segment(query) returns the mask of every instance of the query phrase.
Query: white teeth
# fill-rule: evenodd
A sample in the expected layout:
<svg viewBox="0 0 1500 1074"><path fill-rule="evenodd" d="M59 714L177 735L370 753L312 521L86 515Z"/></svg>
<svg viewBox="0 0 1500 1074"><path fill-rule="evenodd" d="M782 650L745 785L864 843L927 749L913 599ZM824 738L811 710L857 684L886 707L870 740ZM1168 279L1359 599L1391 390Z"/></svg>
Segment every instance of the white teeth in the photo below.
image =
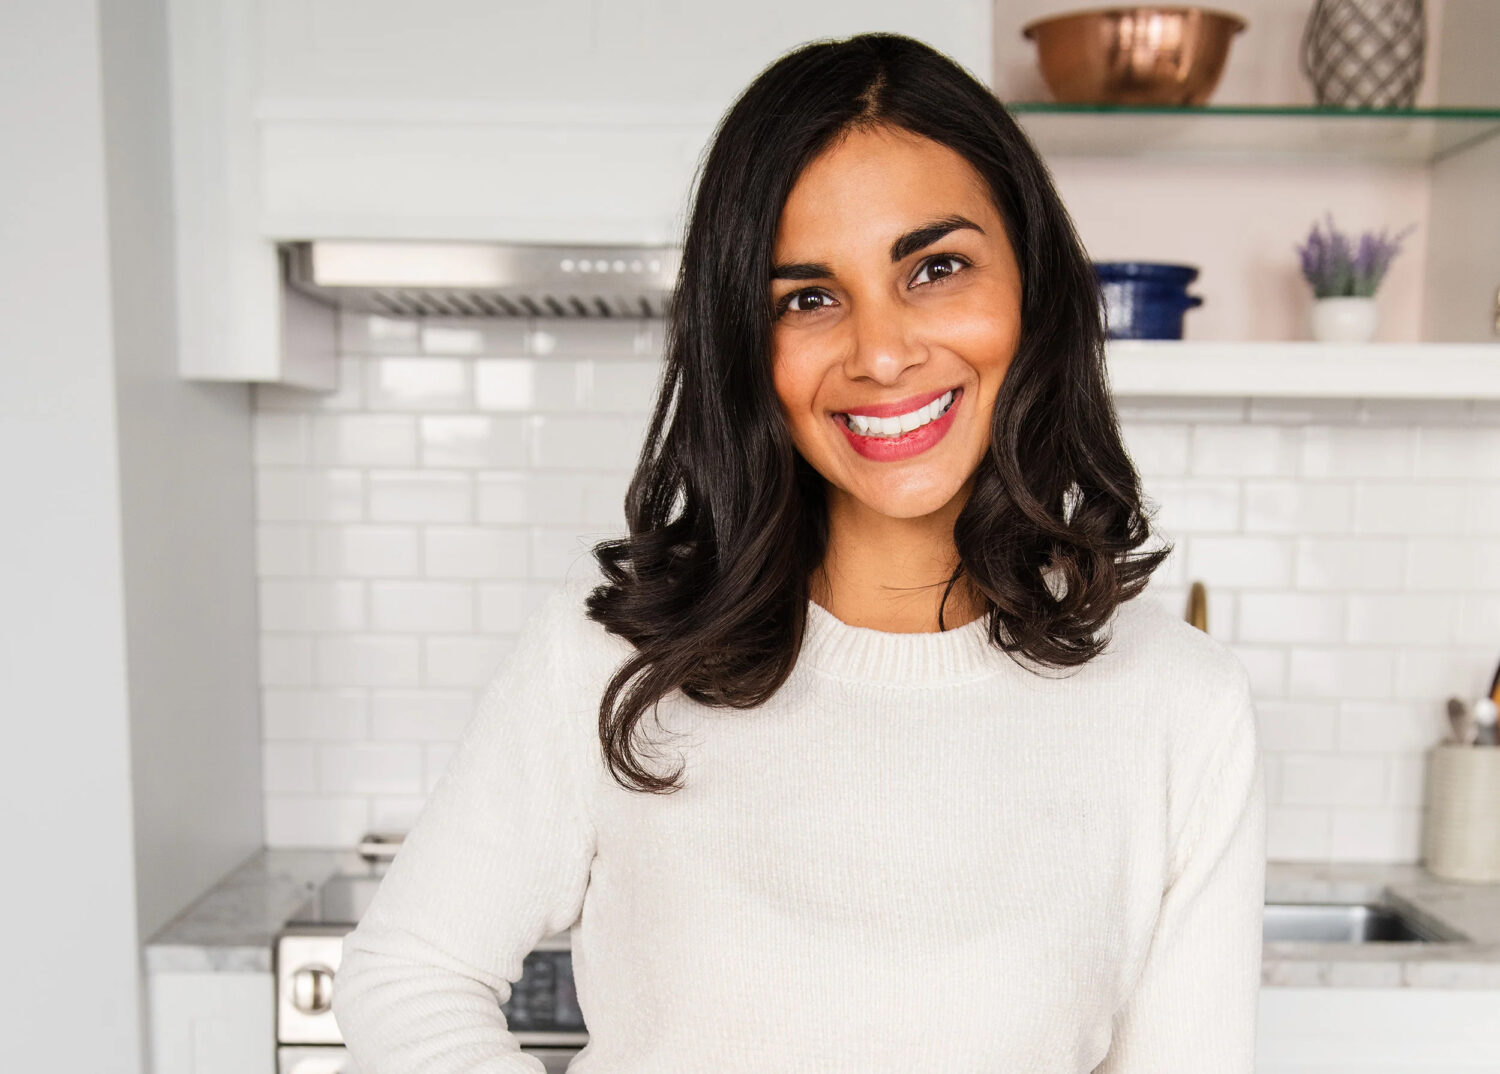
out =
<svg viewBox="0 0 1500 1074"><path fill-rule="evenodd" d="M898 436L929 423L944 413L955 397L951 390L927 405L906 414L888 418L879 418L853 414L844 415L851 430L861 435L888 438Z"/></svg>

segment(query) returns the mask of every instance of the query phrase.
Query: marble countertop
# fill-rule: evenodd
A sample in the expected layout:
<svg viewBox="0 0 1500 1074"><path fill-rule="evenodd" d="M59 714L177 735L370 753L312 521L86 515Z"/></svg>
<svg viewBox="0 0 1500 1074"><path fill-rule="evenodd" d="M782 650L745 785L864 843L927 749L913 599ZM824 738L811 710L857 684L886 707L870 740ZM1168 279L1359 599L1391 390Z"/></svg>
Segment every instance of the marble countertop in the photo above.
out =
<svg viewBox="0 0 1500 1074"><path fill-rule="evenodd" d="M1500 989L1500 885L1440 880L1416 864L1272 862L1266 866L1267 903L1378 903L1392 907L1439 934L1465 937L1452 942L1323 943L1275 942L1264 945L1262 979L1266 986L1398 987ZM147 972L271 972L275 936L285 922L326 878L337 873L368 873L372 869L351 849L263 849L245 860L149 940L146 946Z"/></svg>

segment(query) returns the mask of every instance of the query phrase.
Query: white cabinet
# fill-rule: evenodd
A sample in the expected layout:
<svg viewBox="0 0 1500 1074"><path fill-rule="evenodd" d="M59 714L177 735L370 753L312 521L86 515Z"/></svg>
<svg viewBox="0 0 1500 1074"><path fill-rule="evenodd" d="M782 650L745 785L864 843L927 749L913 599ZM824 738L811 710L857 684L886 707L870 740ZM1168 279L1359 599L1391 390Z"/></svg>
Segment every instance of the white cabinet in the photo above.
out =
<svg viewBox="0 0 1500 1074"><path fill-rule="evenodd" d="M1260 998L1256 1074L1485 1074L1500 1069L1500 999L1493 990L1430 988L1262 987Z"/></svg>

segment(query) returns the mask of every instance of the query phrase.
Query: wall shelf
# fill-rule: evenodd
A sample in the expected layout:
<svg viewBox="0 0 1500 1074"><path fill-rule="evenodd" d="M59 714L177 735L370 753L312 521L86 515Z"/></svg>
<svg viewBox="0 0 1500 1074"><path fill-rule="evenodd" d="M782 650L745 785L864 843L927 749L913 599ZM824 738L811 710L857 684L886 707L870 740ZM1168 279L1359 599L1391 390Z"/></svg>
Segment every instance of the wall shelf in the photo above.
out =
<svg viewBox="0 0 1500 1074"><path fill-rule="evenodd" d="M1006 105L1042 154L1176 159L1329 162L1346 161L1428 165L1500 135L1500 108L1351 109L1308 106L1113 106L1009 101Z"/></svg>
<svg viewBox="0 0 1500 1074"><path fill-rule="evenodd" d="M1109 340L1105 349L1112 391L1117 396L1177 396L1500 400L1500 343L1395 343L1335 344L1315 342L1210 342L1135 340Z"/></svg>

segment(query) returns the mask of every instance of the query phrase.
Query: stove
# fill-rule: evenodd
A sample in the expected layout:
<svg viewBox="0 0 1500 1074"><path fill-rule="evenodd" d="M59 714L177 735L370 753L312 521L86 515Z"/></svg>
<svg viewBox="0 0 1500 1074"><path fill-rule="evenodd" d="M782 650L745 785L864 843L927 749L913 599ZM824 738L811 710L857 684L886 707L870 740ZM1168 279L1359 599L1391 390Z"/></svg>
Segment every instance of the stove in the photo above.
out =
<svg viewBox="0 0 1500 1074"><path fill-rule="evenodd" d="M386 865L400 847L401 834L367 835L358 851L369 866L361 871L333 874L291 915L277 935L274 950L278 1074L359 1074L346 1050L331 1008L344 936L357 924L383 878ZM571 1058L584 1047L588 1039L573 983L569 934L563 931L543 938L523 961L523 972L501 1009L524 1054L539 1058L548 1074L563 1074Z"/></svg>

